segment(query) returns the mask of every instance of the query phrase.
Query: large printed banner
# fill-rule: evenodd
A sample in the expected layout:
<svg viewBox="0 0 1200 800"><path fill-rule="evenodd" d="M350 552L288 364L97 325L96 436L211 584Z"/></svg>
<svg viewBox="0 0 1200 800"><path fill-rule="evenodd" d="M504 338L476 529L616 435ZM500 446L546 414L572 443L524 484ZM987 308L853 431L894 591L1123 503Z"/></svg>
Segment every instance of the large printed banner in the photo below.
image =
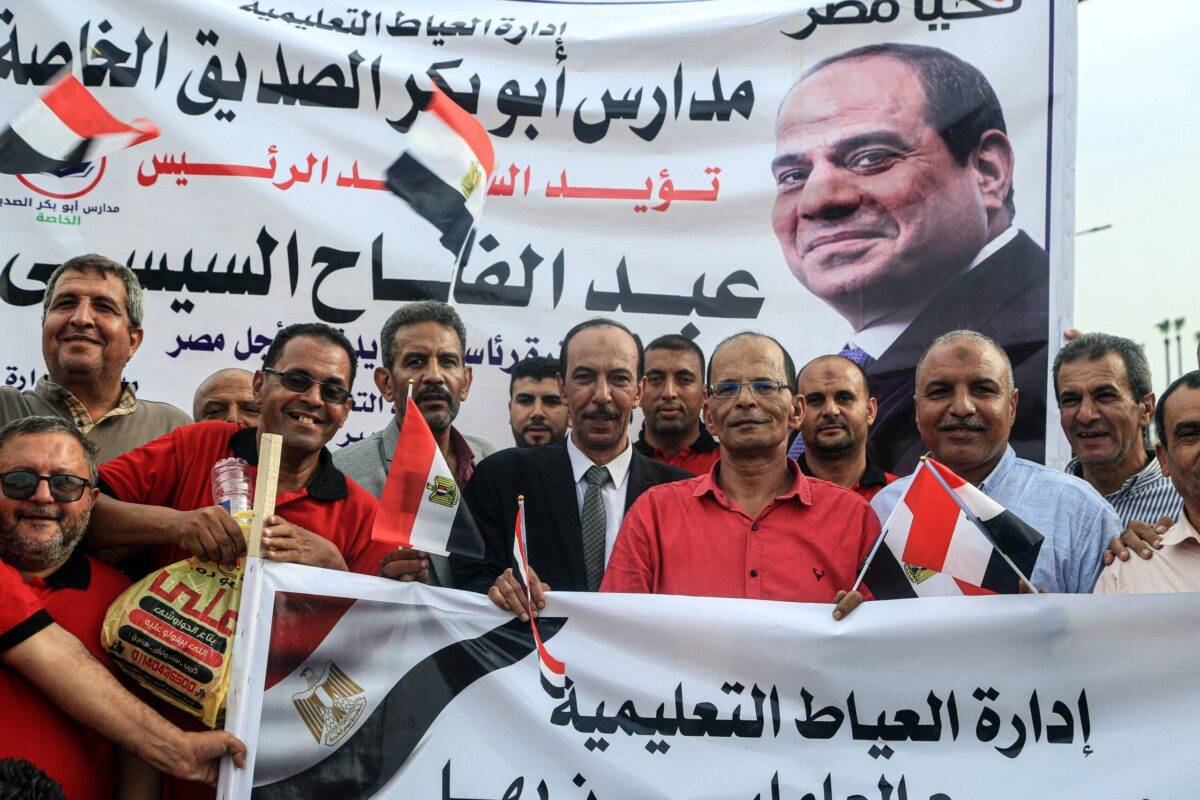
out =
<svg viewBox="0 0 1200 800"><path fill-rule="evenodd" d="M847 348L866 363L881 407L874 434L883 465L900 472L922 451L912 420L912 367L930 339L951 328L974 327L1002 341L1014 362L1021 398L1014 443L1021 455L1042 459L1046 417L1047 342L1057 342L1070 313L1075 0L882 0L813 4L791 0L723 0L629 4L427 0L352 9L308 0L159 2L62 0L52 4L0 3L0 117L14 113L66 66L120 119L150 118L163 132L152 142L60 174L0 175L0 293L6 334L0 341L4 385L29 387L44 370L38 347L39 305L50 269L69 256L95 250L132 265L148 292L145 341L126 372L144 395L191 409L191 392L205 374L227 366L256 367L279 325L316 318L344 328L362 356L352 416L334 444L345 444L385 425L390 409L372 382L382 322L400 302L431 297L452 301L466 319L474 385L458 426L502 446L511 442L506 420L509 374L519 358L556 353L568 327L594 315L613 315L648 338L680 331L708 350L730 332L751 328L775 335L799 362ZM456 267L433 228L385 189L382 178L435 84L484 123L498 158L482 217Z"/></svg>
<svg viewBox="0 0 1200 800"><path fill-rule="evenodd" d="M566 664L568 688L555 692L542 681L528 625L500 612L484 596L257 560L249 572L238 630L227 727L251 746L246 769L222 768L221 798L420 798L514 800L681 800L987 800L1005 798L1192 800L1200 791L1195 757L1200 700L1193 683L1200 665L1196 595L1102 597L1062 595L927 599L868 603L837 624L827 605L663 596L551 593L539 624L548 648Z"/></svg>

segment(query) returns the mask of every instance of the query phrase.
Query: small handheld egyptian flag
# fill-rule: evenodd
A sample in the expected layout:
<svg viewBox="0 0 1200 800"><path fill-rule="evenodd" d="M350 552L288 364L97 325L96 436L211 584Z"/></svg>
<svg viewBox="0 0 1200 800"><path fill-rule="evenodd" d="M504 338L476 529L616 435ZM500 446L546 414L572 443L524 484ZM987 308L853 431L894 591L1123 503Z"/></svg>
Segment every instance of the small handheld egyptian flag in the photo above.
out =
<svg viewBox="0 0 1200 800"><path fill-rule="evenodd" d="M482 538L465 504L447 463L419 409L410 396L406 400L406 410L372 531L372 540L442 555L455 554L481 560L484 553Z"/></svg>
<svg viewBox="0 0 1200 800"><path fill-rule="evenodd" d="M480 214L487 191L488 178L494 166L494 151L486 130L472 115L459 106L435 85L430 100L409 130L406 151L387 169L386 185L441 232L440 243L457 257L472 226Z"/></svg>
<svg viewBox="0 0 1200 800"><path fill-rule="evenodd" d="M51 172L77 166L157 137L160 129L147 120L139 119L127 124L112 116L73 75L66 74L20 111L0 134L0 173L13 174Z"/></svg>
<svg viewBox="0 0 1200 800"><path fill-rule="evenodd" d="M536 620L530 614L530 624L537 651L542 686L547 693L556 698L563 696L567 685L566 665L551 655L542 641ZM527 602L533 603L530 591L525 543L524 498L519 496L517 514L515 523L513 552L526 597Z"/></svg>
<svg viewBox="0 0 1200 800"><path fill-rule="evenodd" d="M967 481L931 458L922 459L906 492L890 516L868 560L862 581L876 599L1017 593L1032 570L1045 537Z"/></svg>

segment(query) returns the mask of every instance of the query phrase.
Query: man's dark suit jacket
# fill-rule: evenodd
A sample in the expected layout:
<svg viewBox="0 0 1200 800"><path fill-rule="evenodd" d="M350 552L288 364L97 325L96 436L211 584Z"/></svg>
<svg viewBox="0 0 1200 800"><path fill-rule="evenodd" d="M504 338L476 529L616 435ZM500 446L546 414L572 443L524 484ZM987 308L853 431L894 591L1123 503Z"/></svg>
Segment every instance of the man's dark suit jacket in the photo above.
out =
<svg viewBox="0 0 1200 800"><path fill-rule="evenodd" d="M518 494L525 497L526 556L541 580L557 590L586 591L587 587L576 487L565 439L559 443L543 447L503 449L486 458L476 468L464 492L464 499L483 537L485 548L484 562L451 556L451 567L456 587L484 593L505 569L516 566L512 554ZM634 448L627 478L625 510L651 486L691 477L690 473L648 458Z"/></svg>
<svg viewBox="0 0 1200 800"><path fill-rule="evenodd" d="M960 278L951 282L867 371L879 410L869 438L881 464L887 471L902 475L911 472L926 449L915 426L915 365L934 338L950 330L971 329L988 335L1004 347L1013 365L1015 382L1019 392L1017 417L1009 440L1019 457L1044 462L1049 314L1049 266L1047 253L1022 231L1011 241Z"/></svg>

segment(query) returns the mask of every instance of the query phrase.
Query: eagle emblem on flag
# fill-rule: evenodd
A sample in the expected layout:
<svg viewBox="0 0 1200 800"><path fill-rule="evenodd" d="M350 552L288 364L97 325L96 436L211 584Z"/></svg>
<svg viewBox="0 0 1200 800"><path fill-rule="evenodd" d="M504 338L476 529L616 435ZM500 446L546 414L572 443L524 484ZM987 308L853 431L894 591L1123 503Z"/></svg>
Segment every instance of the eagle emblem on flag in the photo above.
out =
<svg viewBox="0 0 1200 800"><path fill-rule="evenodd" d="M461 183L461 188L465 198L470 198L471 196L479 186L483 178L483 172L478 163L472 162L468 170Z"/></svg>
<svg viewBox="0 0 1200 800"><path fill-rule="evenodd" d="M320 676L307 667L301 673L308 684L308 689L293 695L292 702L301 718L319 744L331 747L343 738L358 720L366 706L366 690L355 682L335 663L329 662Z"/></svg>
<svg viewBox="0 0 1200 800"><path fill-rule="evenodd" d="M434 481L426 486L430 493L427 499L431 502L450 508L458 505L459 493L457 486L452 479L444 476L437 476Z"/></svg>
<svg viewBox="0 0 1200 800"><path fill-rule="evenodd" d="M906 576L912 584L917 585L927 580L936 574L936 571L924 568L908 563L903 563L902 568Z"/></svg>

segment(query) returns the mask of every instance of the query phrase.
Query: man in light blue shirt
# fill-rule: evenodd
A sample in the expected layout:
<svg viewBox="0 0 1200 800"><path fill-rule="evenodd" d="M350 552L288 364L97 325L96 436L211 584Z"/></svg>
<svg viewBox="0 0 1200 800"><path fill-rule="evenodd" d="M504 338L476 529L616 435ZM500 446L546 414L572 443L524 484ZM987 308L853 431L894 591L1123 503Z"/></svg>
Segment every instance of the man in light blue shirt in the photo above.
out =
<svg viewBox="0 0 1200 800"><path fill-rule="evenodd" d="M1053 592L1090 593L1100 568L1102 555L1109 538L1120 535L1123 525L1114 510L1090 484L1079 478L1018 457L1007 443L1016 413L1018 397L1007 355L994 341L973 331L953 331L937 338L918 365L915 403L918 429L932 456L1045 536L1030 579L1037 588ZM886 486L871 503L884 524L912 481L910 475Z"/></svg>

